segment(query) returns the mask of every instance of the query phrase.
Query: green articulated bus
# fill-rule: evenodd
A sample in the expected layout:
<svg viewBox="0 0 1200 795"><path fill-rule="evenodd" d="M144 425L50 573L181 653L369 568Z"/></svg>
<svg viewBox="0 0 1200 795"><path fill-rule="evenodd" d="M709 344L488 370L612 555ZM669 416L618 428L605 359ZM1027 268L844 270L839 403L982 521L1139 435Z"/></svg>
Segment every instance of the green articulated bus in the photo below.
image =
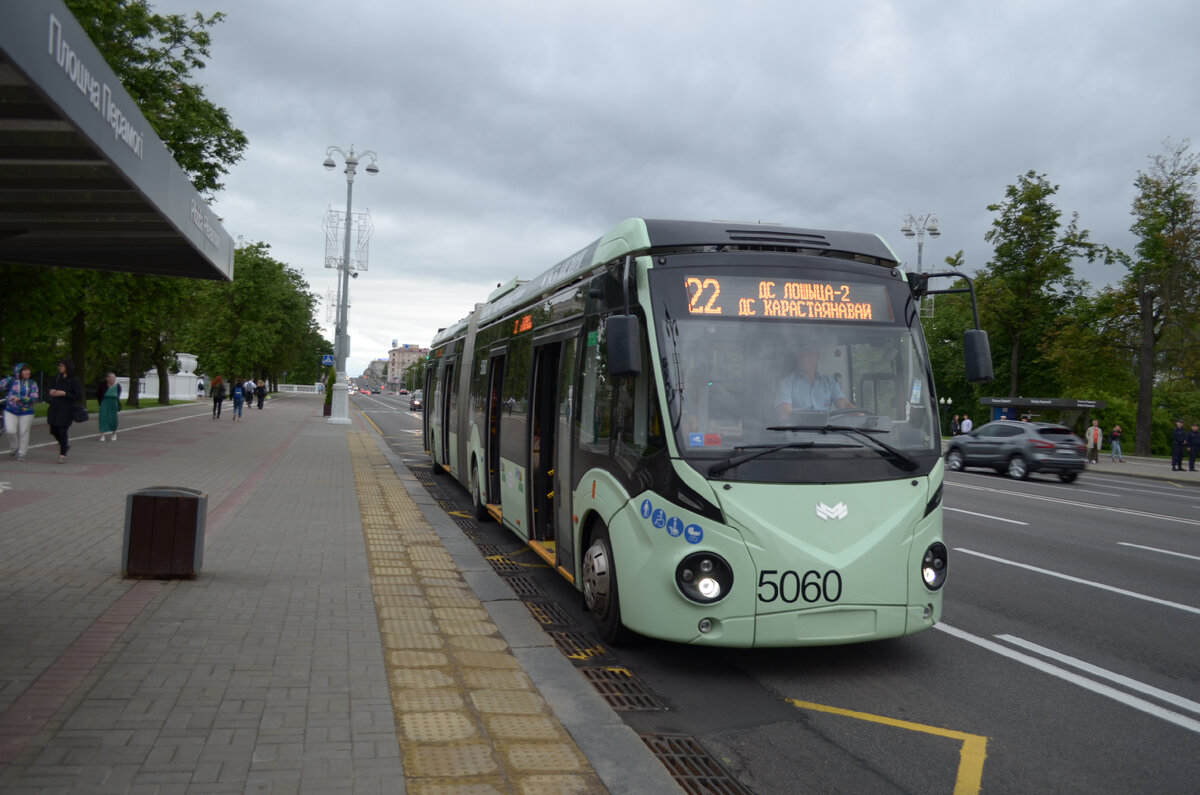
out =
<svg viewBox="0 0 1200 795"><path fill-rule="evenodd" d="M961 272L904 273L894 252L876 235L767 225L630 219L532 280L505 283L465 318L439 332L432 342L425 386L424 439L436 472L449 473L469 490L477 518L500 521L581 592L605 642L620 643L634 633L678 642L743 647L837 644L901 636L930 627L940 618L948 555L942 536L942 463L937 401L918 309L923 295L974 291ZM976 328L964 330L967 379L991 380L990 351L976 311ZM932 291L933 277L955 277L960 285Z"/></svg>

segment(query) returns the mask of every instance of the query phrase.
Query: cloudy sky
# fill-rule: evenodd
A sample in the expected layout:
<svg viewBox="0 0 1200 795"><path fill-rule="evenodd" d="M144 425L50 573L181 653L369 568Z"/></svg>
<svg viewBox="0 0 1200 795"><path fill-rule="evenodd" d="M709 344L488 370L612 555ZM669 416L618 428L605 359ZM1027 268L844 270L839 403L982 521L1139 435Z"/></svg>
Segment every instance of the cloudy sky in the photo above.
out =
<svg viewBox="0 0 1200 795"><path fill-rule="evenodd" d="M213 30L212 60L198 78L251 142L213 206L232 235L269 244L275 257L300 270L322 298L336 290L335 271L324 269L326 209L345 210L345 175L321 168L329 145L377 152L380 174L355 179L354 210L369 210L374 226L367 271L351 284L349 373L386 354L392 340L426 346L437 329L463 316L501 280L532 277L628 217L741 220L879 233L915 268L918 245L898 232L906 215L936 214L943 235L924 241L925 270L962 250L969 270L983 266L993 253L984 238L1007 186L1032 169L1060 187L1055 204L1097 240L1129 251L1133 181L1167 140L1199 145L1200 5L1173 0L976 2L784 0L611 0L607 2L488 0L365 0L344 4L298 0L150 0L160 13L225 12L228 18ZM1120 279L1120 266L1081 265L1077 273L1097 287ZM318 319L331 332L324 305Z"/></svg>

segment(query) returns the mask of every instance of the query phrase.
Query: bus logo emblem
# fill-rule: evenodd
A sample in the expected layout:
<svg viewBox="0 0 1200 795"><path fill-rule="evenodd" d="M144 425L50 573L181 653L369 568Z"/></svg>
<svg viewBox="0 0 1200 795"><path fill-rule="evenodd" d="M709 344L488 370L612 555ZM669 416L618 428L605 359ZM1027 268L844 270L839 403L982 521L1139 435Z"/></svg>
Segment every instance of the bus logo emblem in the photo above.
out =
<svg viewBox="0 0 1200 795"><path fill-rule="evenodd" d="M840 502L836 505L831 507L819 502L816 507L816 515L823 520L836 519L840 520L844 518L848 515L848 508L844 502Z"/></svg>

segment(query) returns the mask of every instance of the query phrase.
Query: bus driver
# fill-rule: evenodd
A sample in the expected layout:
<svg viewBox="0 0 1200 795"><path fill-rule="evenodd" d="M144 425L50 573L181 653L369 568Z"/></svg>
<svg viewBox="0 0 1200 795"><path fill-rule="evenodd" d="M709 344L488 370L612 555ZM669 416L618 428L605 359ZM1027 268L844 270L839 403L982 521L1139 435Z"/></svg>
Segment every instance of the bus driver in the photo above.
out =
<svg viewBox="0 0 1200 795"><path fill-rule="evenodd" d="M820 353L816 346L809 344L796 351L796 371L781 380L776 391L775 408L781 421L786 421L793 410L809 410L828 411L832 409L853 409L853 405L844 395L842 388L834 378L819 373L817 369Z"/></svg>

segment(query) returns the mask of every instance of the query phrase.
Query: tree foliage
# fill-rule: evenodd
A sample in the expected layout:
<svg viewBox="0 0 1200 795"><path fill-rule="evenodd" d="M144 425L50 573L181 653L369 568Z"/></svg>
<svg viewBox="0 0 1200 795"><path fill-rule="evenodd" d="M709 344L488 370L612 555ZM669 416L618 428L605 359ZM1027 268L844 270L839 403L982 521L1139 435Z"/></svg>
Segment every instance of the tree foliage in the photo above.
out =
<svg viewBox="0 0 1200 795"><path fill-rule="evenodd" d="M154 13L148 0L65 0L68 7L90 37L198 191L209 198L223 187L221 180L230 166L241 160L248 141L244 133L232 125L228 112L207 99L203 87L194 80L194 73L204 68L210 55L211 36L208 30L225 18L220 12L207 17L197 12L189 20L182 15L162 15Z"/></svg>
<svg viewBox="0 0 1200 795"><path fill-rule="evenodd" d="M1057 321L1086 287L1073 276L1072 262L1080 256L1092 261L1096 252L1086 230L1079 230L1077 212L1064 230L1061 224L1061 213L1051 201L1059 186L1051 186L1044 176L1030 170L1006 189L1006 201L987 207L998 215L984 238L995 246L993 257L976 281L984 324L991 334L998 377L1008 376L1008 397L1059 390L1052 368L1046 366L1044 344Z"/></svg>
<svg viewBox="0 0 1200 795"><path fill-rule="evenodd" d="M1164 152L1151 158L1150 169L1138 173L1135 183L1138 192L1131 209L1135 220L1130 229L1136 237L1135 256L1124 258L1129 270L1122 284L1122 296L1129 306L1126 330L1136 346L1137 377L1137 453L1148 453L1155 411L1154 398L1156 383L1166 387L1166 394L1174 394L1176 382L1194 386L1200 373L1200 354L1197 350L1198 300L1200 296L1200 216L1197 211L1196 191L1200 160L1186 141L1179 145L1164 144Z"/></svg>

